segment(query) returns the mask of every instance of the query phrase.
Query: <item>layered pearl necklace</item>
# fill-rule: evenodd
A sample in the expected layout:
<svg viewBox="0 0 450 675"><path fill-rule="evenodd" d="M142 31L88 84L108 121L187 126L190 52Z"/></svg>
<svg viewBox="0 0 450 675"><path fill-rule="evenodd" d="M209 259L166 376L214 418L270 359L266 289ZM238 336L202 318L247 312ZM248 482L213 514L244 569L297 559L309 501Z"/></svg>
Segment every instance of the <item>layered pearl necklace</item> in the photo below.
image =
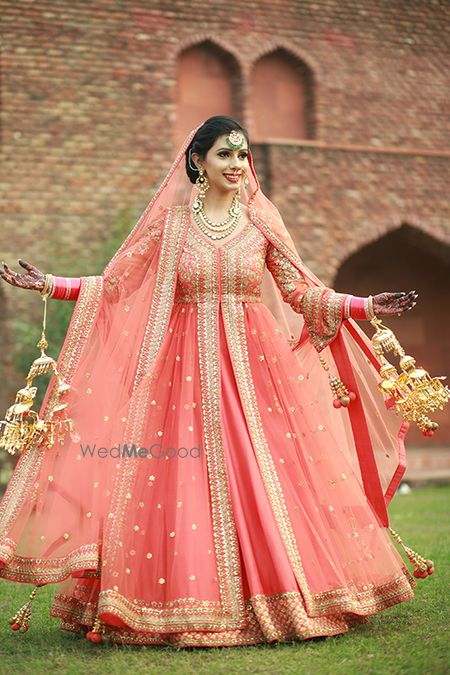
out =
<svg viewBox="0 0 450 675"><path fill-rule="evenodd" d="M203 233L213 240L219 240L231 234L236 228L242 214L237 194L233 198L231 205L228 212L228 217L223 221L217 223L210 220L204 211L203 204L199 199L194 202L192 210L194 215L195 222Z"/></svg>

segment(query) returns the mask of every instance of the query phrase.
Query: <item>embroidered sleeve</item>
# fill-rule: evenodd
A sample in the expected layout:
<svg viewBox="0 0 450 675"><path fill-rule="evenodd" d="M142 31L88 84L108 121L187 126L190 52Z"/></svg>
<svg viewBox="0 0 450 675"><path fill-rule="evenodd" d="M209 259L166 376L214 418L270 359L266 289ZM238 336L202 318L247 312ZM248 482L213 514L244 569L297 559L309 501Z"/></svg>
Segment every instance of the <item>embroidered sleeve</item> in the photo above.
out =
<svg viewBox="0 0 450 675"><path fill-rule="evenodd" d="M347 296L325 287L312 286L305 277L277 248L270 244L267 251L266 264L281 292L284 301L290 304L293 310L302 314L313 344L319 352L330 343L336 335L344 317L344 309Z"/></svg>

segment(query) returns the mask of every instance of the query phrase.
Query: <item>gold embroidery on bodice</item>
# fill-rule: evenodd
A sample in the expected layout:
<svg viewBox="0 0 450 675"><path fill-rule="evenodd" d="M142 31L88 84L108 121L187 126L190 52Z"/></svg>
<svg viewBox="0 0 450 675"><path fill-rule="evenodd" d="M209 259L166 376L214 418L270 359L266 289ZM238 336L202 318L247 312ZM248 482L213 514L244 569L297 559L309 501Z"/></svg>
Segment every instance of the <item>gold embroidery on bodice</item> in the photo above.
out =
<svg viewBox="0 0 450 675"><path fill-rule="evenodd" d="M264 272L266 255L269 242L256 226L249 221L246 226L235 236L226 241L219 247L208 241L205 236L189 228L178 266L178 274L174 302L195 303L204 302L212 299L209 289L213 286L219 285L220 296L232 295L243 302L261 302L261 286ZM215 263L220 260L220 267Z"/></svg>

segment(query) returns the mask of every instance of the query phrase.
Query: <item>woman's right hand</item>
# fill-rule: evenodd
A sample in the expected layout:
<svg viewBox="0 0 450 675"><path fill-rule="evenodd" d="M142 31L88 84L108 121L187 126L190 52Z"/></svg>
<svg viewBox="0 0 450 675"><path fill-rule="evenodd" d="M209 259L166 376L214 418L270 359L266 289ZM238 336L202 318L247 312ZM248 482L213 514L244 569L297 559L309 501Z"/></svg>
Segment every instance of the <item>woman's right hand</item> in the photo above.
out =
<svg viewBox="0 0 450 675"><path fill-rule="evenodd" d="M3 262L4 271L0 271L0 277L9 284L22 288L40 291L44 288L45 280L45 274L32 265L21 259L18 260L19 264L26 270L26 274L20 274L9 268L7 264Z"/></svg>

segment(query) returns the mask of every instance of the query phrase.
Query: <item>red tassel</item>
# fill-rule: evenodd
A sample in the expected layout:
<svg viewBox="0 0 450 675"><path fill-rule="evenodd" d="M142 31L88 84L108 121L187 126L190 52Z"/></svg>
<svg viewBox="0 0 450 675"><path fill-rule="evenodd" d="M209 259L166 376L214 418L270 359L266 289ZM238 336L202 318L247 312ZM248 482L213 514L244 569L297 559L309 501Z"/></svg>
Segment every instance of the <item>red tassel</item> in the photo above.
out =
<svg viewBox="0 0 450 675"><path fill-rule="evenodd" d="M396 542L401 545L414 568L413 574L415 578L425 578L434 573L434 564L432 560L426 559L409 547L404 544L401 538L391 527L388 528Z"/></svg>
<svg viewBox="0 0 450 675"><path fill-rule="evenodd" d="M24 633L28 631L30 626L31 616L31 610L32 602L35 597L37 592L38 586L35 586L29 597L28 602L20 608L17 612L14 617L9 620L10 625L12 630L17 631Z"/></svg>
<svg viewBox="0 0 450 675"><path fill-rule="evenodd" d="M321 355L319 355L319 359L324 370L328 372L329 382L334 398L333 403L333 407L337 409L343 407L347 408L352 401L356 400L357 397L355 392L348 390L338 376L331 376L329 372L330 368L325 358Z"/></svg>
<svg viewBox="0 0 450 675"><path fill-rule="evenodd" d="M87 638L90 642L95 643L102 643L103 639L101 634L93 631L89 631L86 635Z"/></svg>
<svg viewBox="0 0 450 675"><path fill-rule="evenodd" d="M90 642L95 643L102 643L103 641L104 626L101 622L97 616L95 620L93 625L92 630L86 633L86 637Z"/></svg>

